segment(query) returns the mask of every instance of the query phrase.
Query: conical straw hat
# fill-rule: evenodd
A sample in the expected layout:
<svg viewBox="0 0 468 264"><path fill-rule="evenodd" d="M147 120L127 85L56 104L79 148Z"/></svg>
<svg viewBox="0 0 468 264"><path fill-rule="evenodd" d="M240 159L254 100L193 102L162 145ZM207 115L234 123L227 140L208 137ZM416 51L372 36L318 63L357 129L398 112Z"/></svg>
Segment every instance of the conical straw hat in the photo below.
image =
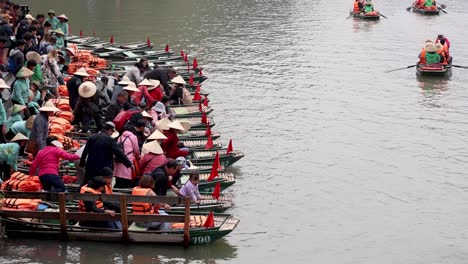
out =
<svg viewBox="0 0 468 264"><path fill-rule="evenodd" d="M184 132L182 133L185 133L189 131L191 127L191 123L189 122L184 121L180 122L180 123L184 129Z"/></svg>
<svg viewBox="0 0 468 264"><path fill-rule="evenodd" d="M17 133L14 138L10 141L13 142L25 140L29 140L29 138L20 133Z"/></svg>
<svg viewBox="0 0 468 264"><path fill-rule="evenodd" d="M2 79L0 79L0 89L11 89L11 87L5 83L6 82Z"/></svg>
<svg viewBox="0 0 468 264"><path fill-rule="evenodd" d="M80 96L85 98L89 98L95 95L97 90L97 89L96 85L93 82L87 81L81 84L78 89L78 92Z"/></svg>
<svg viewBox="0 0 468 264"><path fill-rule="evenodd" d="M148 118L153 119L153 118L145 109L142 113L142 116Z"/></svg>
<svg viewBox="0 0 468 264"><path fill-rule="evenodd" d="M158 130L156 130L146 139L149 140L163 140L168 138L162 133Z"/></svg>
<svg viewBox="0 0 468 264"><path fill-rule="evenodd" d="M167 118L163 118L165 119L162 119L156 122L156 128L160 131L167 130L169 129L168 125L172 122Z"/></svg>
<svg viewBox="0 0 468 264"><path fill-rule="evenodd" d="M131 82L129 78L125 75L124 75L121 80L121 81L118 82L119 85L129 85Z"/></svg>
<svg viewBox="0 0 468 264"><path fill-rule="evenodd" d="M140 90L136 87L135 83L130 81L128 85L123 88L124 90L128 91L139 92Z"/></svg>
<svg viewBox="0 0 468 264"><path fill-rule="evenodd" d="M57 140L55 140L51 142L52 145L56 147L64 149L63 148L63 144Z"/></svg>
<svg viewBox="0 0 468 264"><path fill-rule="evenodd" d="M22 67L18 72L16 75L16 77L20 78L24 78L32 76L34 73L34 72L25 67Z"/></svg>
<svg viewBox="0 0 468 264"><path fill-rule="evenodd" d="M33 116L30 116L27 120L25 124L26 128L31 129L34 123L34 121L36 117L36 115L31 115Z"/></svg>
<svg viewBox="0 0 468 264"><path fill-rule="evenodd" d="M58 34L63 35L64 35L64 34L63 30L59 28L60 29L56 29L52 31L56 33Z"/></svg>
<svg viewBox="0 0 468 264"><path fill-rule="evenodd" d="M183 127L179 121L174 121L168 125L168 128L171 128L176 130L182 133L186 132L185 131L185 128Z"/></svg>
<svg viewBox="0 0 468 264"><path fill-rule="evenodd" d="M145 149L149 152L155 154L164 154L164 152L161 147L158 141L156 140L153 141L145 144L143 146L144 150Z"/></svg>
<svg viewBox="0 0 468 264"><path fill-rule="evenodd" d="M181 84L186 84L185 80L183 79L181 75L179 75L175 77L171 80L172 83Z"/></svg>
<svg viewBox="0 0 468 264"><path fill-rule="evenodd" d="M41 62L41 58L40 54L34 51L29 51L26 55L26 60L33 60L37 63L40 63Z"/></svg>
<svg viewBox="0 0 468 264"><path fill-rule="evenodd" d="M73 74L79 76L86 77L90 76L87 72L85 68L81 67L83 68L80 68Z"/></svg>
<svg viewBox="0 0 468 264"><path fill-rule="evenodd" d="M56 107L55 106L52 102L48 101L40 108L39 107L39 111L48 112L57 112L61 110Z"/></svg>
<svg viewBox="0 0 468 264"><path fill-rule="evenodd" d="M143 81L138 84L138 86L150 86L152 87L153 85L154 84L147 79L144 79Z"/></svg>
<svg viewBox="0 0 468 264"><path fill-rule="evenodd" d="M152 90L157 88L155 87L157 87L160 85L160 81L159 80L149 79L149 82L153 83L152 84L152 86L148 87L148 90Z"/></svg>
<svg viewBox="0 0 468 264"><path fill-rule="evenodd" d="M62 15L57 16L57 18L61 18L67 20L68 21L69 20L67 16L64 14L60 14Z"/></svg>

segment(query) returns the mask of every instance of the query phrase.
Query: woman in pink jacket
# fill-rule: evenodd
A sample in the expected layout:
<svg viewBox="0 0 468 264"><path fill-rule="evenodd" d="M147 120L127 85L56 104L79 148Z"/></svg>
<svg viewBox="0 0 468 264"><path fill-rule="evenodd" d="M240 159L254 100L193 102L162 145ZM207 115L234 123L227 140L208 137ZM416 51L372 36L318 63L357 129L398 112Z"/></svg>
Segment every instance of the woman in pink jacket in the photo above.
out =
<svg viewBox="0 0 468 264"><path fill-rule="evenodd" d="M59 161L63 159L72 161L80 159L80 156L73 154L68 153L62 149L63 145L59 142L55 136L51 136L46 139L46 147L39 151L32 164L30 170L29 175L38 175L42 186L44 190L51 192L65 192L66 188L62 180L58 175ZM38 174L35 173L38 168Z"/></svg>
<svg viewBox="0 0 468 264"><path fill-rule="evenodd" d="M127 157L131 161L134 163L140 159L140 150L138 144L138 138L131 132L127 130L123 132L117 142L121 147L122 145L123 152ZM135 186L132 180L132 172L133 166L128 168L122 163L114 162L114 175L116 178L116 182L113 188L132 188Z"/></svg>

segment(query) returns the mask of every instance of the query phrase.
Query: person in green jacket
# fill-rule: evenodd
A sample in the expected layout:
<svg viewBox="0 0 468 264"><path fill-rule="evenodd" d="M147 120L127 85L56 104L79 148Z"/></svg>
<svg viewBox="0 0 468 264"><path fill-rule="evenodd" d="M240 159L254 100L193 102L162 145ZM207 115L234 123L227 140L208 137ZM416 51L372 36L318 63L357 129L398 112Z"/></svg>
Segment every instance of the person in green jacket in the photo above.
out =
<svg viewBox="0 0 468 264"><path fill-rule="evenodd" d="M431 43L426 46L426 57L425 55L427 65L433 64L440 63L441 60L439 55L437 52L437 47L432 43Z"/></svg>
<svg viewBox="0 0 468 264"><path fill-rule="evenodd" d="M57 26L57 29L61 29L63 31L65 39L68 37L69 29L68 20L69 20L65 14L61 14L63 15L58 16L59 22Z"/></svg>
<svg viewBox="0 0 468 264"><path fill-rule="evenodd" d="M31 131L36 115L31 115L26 121L22 121L16 122L12 125L6 136L5 136L7 140L11 140L16 134L20 133L24 135L29 138Z"/></svg>
<svg viewBox="0 0 468 264"><path fill-rule="evenodd" d="M43 79L41 68L41 58L40 54L34 51L29 51L26 55L26 61L25 66L30 70L34 72L30 79L32 83L34 81L39 81L41 84L44 80Z"/></svg>
<svg viewBox="0 0 468 264"><path fill-rule="evenodd" d="M2 98L1 96L5 88L6 89L10 89L10 86L6 84L4 80L2 79L0 79L0 143L4 143L6 142L5 137L6 132L7 134L7 129L6 124L7 120L6 111L4 107Z"/></svg>
<svg viewBox="0 0 468 264"><path fill-rule="evenodd" d="M60 28L53 31L54 35L55 39L56 37L56 42L54 46L57 50L61 50L65 47L65 43L64 32Z"/></svg>
<svg viewBox="0 0 468 264"><path fill-rule="evenodd" d="M30 86L30 82L29 78L33 75L32 71L25 67L24 67L20 69L16 76L17 78L13 88L13 93L11 97L12 102L16 104L22 105L26 105L28 102Z"/></svg>
<svg viewBox="0 0 468 264"><path fill-rule="evenodd" d="M10 118L9 117L6 124L7 126L7 130L10 130L12 125L17 122L20 121L24 120L23 119L22 113L25 108L26 110L26 106L22 105L19 105L15 104L13 106Z"/></svg>
<svg viewBox="0 0 468 264"><path fill-rule="evenodd" d="M9 179L12 171L18 171L17 164L18 156L24 152L24 148L29 139L29 138L19 133L11 140L11 143L0 144L0 182L5 181Z"/></svg>
<svg viewBox="0 0 468 264"><path fill-rule="evenodd" d="M367 1L365 4L364 9L364 13L366 14L374 11L373 3L371 1Z"/></svg>
<svg viewBox="0 0 468 264"><path fill-rule="evenodd" d="M59 20L56 16L55 18L55 11L53 10L49 10L48 12L48 16L49 16L45 21L45 22L49 22L51 25L51 29L53 30L57 29L57 26L60 21Z"/></svg>
<svg viewBox="0 0 468 264"><path fill-rule="evenodd" d="M435 2L432 0L426 0L424 5L426 6L424 7L431 7L435 5Z"/></svg>

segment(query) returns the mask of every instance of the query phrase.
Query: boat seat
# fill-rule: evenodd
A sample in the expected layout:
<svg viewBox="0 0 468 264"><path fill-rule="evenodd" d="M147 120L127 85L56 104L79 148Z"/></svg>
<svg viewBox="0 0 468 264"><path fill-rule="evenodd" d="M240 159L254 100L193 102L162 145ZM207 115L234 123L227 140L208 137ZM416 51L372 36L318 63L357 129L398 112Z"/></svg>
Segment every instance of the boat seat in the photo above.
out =
<svg viewBox="0 0 468 264"><path fill-rule="evenodd" d="M135 222L134 222L129 226L128 230L131 231L147 231L147 228L137 226Z"/></svg>

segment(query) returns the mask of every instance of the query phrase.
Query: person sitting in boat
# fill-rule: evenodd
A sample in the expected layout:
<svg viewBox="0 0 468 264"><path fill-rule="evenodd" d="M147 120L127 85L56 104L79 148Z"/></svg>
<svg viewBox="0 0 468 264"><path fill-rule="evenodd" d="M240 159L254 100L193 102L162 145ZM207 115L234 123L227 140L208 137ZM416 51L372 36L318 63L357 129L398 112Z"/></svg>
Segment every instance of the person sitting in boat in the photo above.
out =
<svg viewBox="0 0 468 264"><path fill-rule="evenodd" d="M79 210L82 212L105 213L115 217L115 210L109 210L102 201L98 200L93 202L94 201L85 201L79 200ZM80 192L81 193L101 194L106 186L106 181L101 177L95 177L89 181L88 184L81 187ZM87 220L83 221L80 221L80 226L89 227L106 228L117 229L121 230L121 225L120 221L98 221Z"/></svg>
<svg viewBox="0 0 468 264"><path fill-rule="evenodd" d="M191 173L188 181L184 184L180 190L181 195L185 196L186 197L190 197L192 202L195 203L199 204L202 197L201 196L198 189L198 185L200 181L200 178L198 173Z"/></svg>
<svg viewBox="0 0 468 264"><path fill-rule="evenodd" d="M113 174L113 170L109 167L105 167L100 171L99 175L105 180L106 184L103 189L102 194L106 194L110 195L113 194L112 185ZM104 207L110 210L120 213L120 207L118 204L111 202L102 202L104 203Z"/></svg>
<svg viewBox="0 0 468 264"><path fill-rule="evenodd" d="M446 52L445 52L443 47L441 43L439 43L435 44L435 45L437 49L437 53L438 53L440 57L440 61L443 65L447 65L448 63L448 57L446 56Z"/></svg>
<svg viewBox="0 0 468 264"><path fill-rule="evenodd" d="M72 161L80 159L80 156L73 154L68 153L63 149L63 145L59 142L57 137L53 136L49 136L46 141L46 147L40 151L39 151L32 164L30 168L29 175L38 175L42 186L45 191L52 192L66 192L66 187L60 177L58 172L60 159ZM38 171L36 174L36 169Z"/></svg>
<svg viewBox="0 0 468 264"><path fill-rule="evenodd" d="M179 75L171 80L172 83L174 84L172 90L171 88L171 93L170 97L173 105L183 105L184 91L184 86L186 83L182 76Z"/></svg>
<svg viewBox="0 0 468 264"><path fill-rule="evenodd" d="M159 209L162 208L168 211L171 207L167 204L154 204L146 202L132 202L132 214L148 214L167 215L166 211ZM151 176L147 175L142 177L140 181L139 186L133 188L132 195L141 196L157 196L152 189L156 188L155 187L155 181ZM159 230L170 230L171 224L167 222L135 222L136 226L147 228Z"/></svg>
<svg viewBox="0 0 468 264"><path fill-rule="evenodd" d="M363 9L363 11L366 15L367 14L374 11L373 3L370 1L366 1L365 5Z"/></svg>
<svg viewBox="0 0 468 264"><path fill-rule="evenodd" d="M185 157L189 154L189 151L179 140L177 133L184 133L185 129L179 121L174 121L167 125L167 130L163 132L167 139L162 142L161 146L165 152L167 157L170 158L175 159L180 156Z"/></svg>
<svg viewBox="0 0 468 264"><path fill-rule="evenodd" d="M451 59L451 58L448 45L447 44L446 39L442 39L438 42L441 44L444 51L446 53L446 57L449 59Z"/></svg>
<svg viewBox="0 0 468 264"><path fill-rule="evenodd" d="M439 54L437 53L437 49L435 45L435 44L431 43L433 44L429 44L426 49L426 57L425 55L426 61L426 65L435 64L440 63L441 60Z"/></svg>
<svg viewBox="0 0 468 264"><path fill-rule="evenodd" d="M353 13L356 14L360 13L363 7L362 1L360 0L355 0L353 9Z"/></svg>
<svg viewBox="0 0 468 264"><path fill-rule="evenodd" d="M425 0L418 0L414 2L413 5L414 8L418 9L424 6L425 2Z"/></svg>
<svg viewBox="0 0 468 264"><path fill-rule="evenodd" d="M143 149L146 151L148 151L139 162L140 170L142 171L143 175L150 175L152 171L153 171L157 168L163 165L167 162L166 155L165 157L164 152L160 146L158 140L154 140L154 141L144 144Z"/></svg>
<svg viewBox="0 0 468 264"><path fill-rule="evenodd" d="M443 38L445 40L445 44L447 47L447 49L450 49L450 42L444 35L440 34L441 35L438 35L436 40L435 43L439 43Z"/></svg>
<svg viewBox="0 0 468 264"><path fill-rule="evenodd" d="M426 62L426 50L428 45L432 44L434 43L430 40L426 40L424 48L422 50L418 56L419 60L418 64L425 64Z"/></svg>
<svg viewBox="0 0 468 264"><path fill-rule="evenodd" d="M425 0L424 5L424 7L429 8L436 5L436 4L435 0Z"/></svg>

